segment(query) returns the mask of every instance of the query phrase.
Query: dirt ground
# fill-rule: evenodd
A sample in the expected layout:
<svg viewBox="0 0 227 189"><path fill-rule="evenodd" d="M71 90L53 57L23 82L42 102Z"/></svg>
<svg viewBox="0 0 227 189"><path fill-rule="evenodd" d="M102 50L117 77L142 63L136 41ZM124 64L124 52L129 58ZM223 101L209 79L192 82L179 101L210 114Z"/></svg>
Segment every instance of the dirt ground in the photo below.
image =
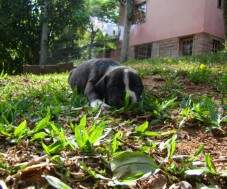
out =
<svg viewBox="0 0 227 189"><path fill-rule="evenodd" d="M205 144L205 153L210 153L213 157L215 164L219 170L227 170L227 136L221 136L215 132L206 132L204 128L198 127L194 124L193 127L184 127L180 133L180 142L177 143L177 153L181 155L189 155L194 153L198 148L200 144ZM187 94L200 95L207 95L212 97L218 101L222 98L221 94L214 90L211 86L200 84L197 85L191 82L186 78L181 78L178 82L183 87L183 91ZM147 76L143 78L143 83L145 87L149 90L154 91L160 91L160 88L164 86L166 82L161 76L157 75ZM227 124L224 128L227 133Z"/></svg>

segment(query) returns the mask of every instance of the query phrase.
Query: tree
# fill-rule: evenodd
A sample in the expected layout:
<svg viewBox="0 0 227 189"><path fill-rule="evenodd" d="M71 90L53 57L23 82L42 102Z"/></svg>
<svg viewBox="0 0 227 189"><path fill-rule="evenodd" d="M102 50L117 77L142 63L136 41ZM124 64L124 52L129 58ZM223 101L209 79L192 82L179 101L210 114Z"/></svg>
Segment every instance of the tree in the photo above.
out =
<svg viewBox="0 0 227 189"><path fill-rule="evenodd" d="M224 22L225 36L225 47L227 47L227 0L223 0L222 3L223 1L223 14Z"/></svg>
<svg viewBox="0 0 227 189"><path fill-rule="evenodd" d="M24 0L10 1L0 0L0 72L3 70L9 73L15 73L20 72L23 64L34 64L38 62L39 58L40 28L40 24L39 19L40 13L37 2L32 0Z"/></svg>
<svg viewBox="0 0 227 189"><path fill-rule="evenodd" d="M88 31L90 35L88 47L88 57L89 59L92 58L92 52L95 45L94 43L98 33L100 32L100 28L96 27L96 25L98 21L103 22L108 22L117 23L119 15L119 1L117 0L88 0L87 3L87 7L89 18Z"/></svg>
<svg viewBox="0 0 227 189"><path fill-rule="evenodd" d="M125 0L124 5L125 9L124 20L124 32L122 44L121 51L121 62L124 62L128 60L129 43L130 30L132 22L133 10L133 0Z"/></svg>
<svg viewBox="0 0 227 189"><path fill-rule="evenodd" d="M86 29L89 18L86 12L86 0L20 0L12 1L0 0L0 72L3 70L9 73L14 73L21 72L22 66L24 64L38 64L39 62L40 50L44 61L41 58L40 62L45 62L46 58L48 62L55 63L66 59L71 56L81 57L78 45L78 40L83 37L83 33ZM44 12L39 10L44 10L43 7L44 2L48 2L48 8L45 13L48 15L48 24L45 24L47 20L43 19ZM48 51L46 47L39 49L44 44L48 47ZM41 35L43 35L42 44L41 46ZM47 52L49 52L49 55L47 59Z"/></svg>
<svg viewBox="0 0 227 189"><path fill-rule="evenodd" d="M49 37L48 42L50 55L48 61L51 63L55 63L61 61L67 61L73 58L80 58L80 51L78 41L82 38L87 26L89 22L89 16L87 13L87 0L55 0L50 3L48 12L49 16Z"/></svg>
<svg viewBox="0 0 227 189"><path fill-rule="evenodd" d="M49 5L48 0L44 0L43 14L42 25L41 43L40 48L40 57L39 64L42 65L47 64L48 50L48 3Z"/></svg>

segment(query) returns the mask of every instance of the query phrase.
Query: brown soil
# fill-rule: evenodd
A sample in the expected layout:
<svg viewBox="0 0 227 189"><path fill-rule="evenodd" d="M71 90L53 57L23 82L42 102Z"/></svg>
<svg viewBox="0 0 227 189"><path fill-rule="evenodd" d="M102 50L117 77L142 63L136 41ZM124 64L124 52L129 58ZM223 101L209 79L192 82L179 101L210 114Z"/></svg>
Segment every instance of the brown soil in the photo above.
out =
<svg viewBox="0 0 227 189"><path fill-rule="evenodd" d="M211 154L214 160L216 166L221 170L226 170L227 168L227 136L223 137L219 137L219 136L215 137L211 132L207 132L202 128L200 129L196 128L186 128L180 132L179 137L180 135L180 141L177 145L177 150L178 154L185 155L190 155L195 153L195 152L201 144L204 144L205 149L205 153L207 153Z"/></svg>
<svg viewBox="0 0 227 189"><path fill-rule="evenodd" d="M177 154L184 155L189 155L195 153L195 152L201 144L205 144L205 153L209 153L213 156L215 164L220 170L227 170L227 136L223 137L219 136L214 136L210 131L206 132L205 129L200 126L198 127L187 127L182 130L179 135L180 137L180 141L177 145ZM178 82L183 89L186 94L201 95L207 95L212 97L216 100L221 100L221 94L214 90L215 89L211 86L203 84L195 84L190 81L186 78L182 78ZM152 76L147 76L143 78L143 83L145 87L149 90L156 92L161 89L159 88L166 84L166 81L158 75L154 75Z"/></svg>
<svg viewBox="0 0 227 189"><path fill-rule="evenodd" d="M151 90L157 90L162 86L164 86L166 82L165 81L162 77L158 75L153 75L155 76L145 76L143 79L143 85L144 85L146 89Z"/></svg>
<svg viewBox="0 0 227 189"><path fill-rule="evenodd" d="M213 87L206 84L195 84L188 79L184 77L183 77L178 80L179 85L181 86L186 94L203 95L205 94L206 95L215 97L215 99L219 99L221 98L221 94L213 88ZM160 87L164 86L166 83L165 79L164 79L159 75L153 75L151 76L145 76L143 79L143 83L146 89L156 91L160 89Z"/></svg>

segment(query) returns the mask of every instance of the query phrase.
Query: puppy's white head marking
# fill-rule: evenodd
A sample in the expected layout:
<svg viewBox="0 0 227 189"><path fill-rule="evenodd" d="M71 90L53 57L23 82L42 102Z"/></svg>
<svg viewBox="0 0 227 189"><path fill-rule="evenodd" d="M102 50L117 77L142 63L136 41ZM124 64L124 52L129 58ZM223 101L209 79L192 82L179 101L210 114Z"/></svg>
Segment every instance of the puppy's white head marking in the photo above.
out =
<svg viewBox="0 0 227 189"><path fill-rule="evenodd" d="M135 73L134 70L132 70L127 68L125 69L124 70L124 81L126 93L128 93L128 94L132 99L132 100L134 103L137 102L137 99L136 95L134 91L130 90L129 85L129 74L128 74L130 71Z"/></svg>

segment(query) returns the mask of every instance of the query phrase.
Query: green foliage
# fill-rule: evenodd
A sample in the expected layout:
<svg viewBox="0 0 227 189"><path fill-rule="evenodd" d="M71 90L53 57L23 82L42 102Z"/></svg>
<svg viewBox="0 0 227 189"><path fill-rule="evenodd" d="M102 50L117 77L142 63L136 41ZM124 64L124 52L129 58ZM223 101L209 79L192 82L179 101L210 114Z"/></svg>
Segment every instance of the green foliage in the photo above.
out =
<svg viewBox="0 0 227 189"><path fill-rule="evenodd" d="M99 140L103 133L105 126L105 122L101 122L98 124L93 124L91 128L86 128L87 123L87 119L85 114L81 119L79 125L75 125L74 130L75 134L75 138L78 145L81 150L85 152L91 152L92 150L93 145Z"/></svg>
<svg viewBox="0 0 227 189"><path fill-rule="evenodd" d="M196 120L208 126L212 129L213 128L221 128L222 124L222 123L226 122L226 116L223 115L223 112L220 112L212 99L206 96L203 96L194 101L191 97L186 98L182 103L182 108L180 114L181 116L186 118L188 120Z"/></svg>
<svg viewBox="0 0 227 189"><path fill-rule="evenodd" d="M113 157L113 159L110 164L111 165L111 169L113 173L114 179L122 180L124 181L128 180L132 180L137 179L145 174L150 172L153 173L158 167L154 160L150 157L140 152L136 152L125 151L118 153Z"/></svg>
<svg viewBox="0 0 227 189"><path fill-rule="evenodd" d="M10 1L0 0L0 18L1 22L0 29L0 71L16 74L22 72L22 64L38 64L41 38L41 24L43 18L41 12L43 5L43 0L24 0ZM67 0L61 1L59 0L49 1L48 17L49 29L49 37L48 44L52 55L48 62L55 62L69 57L69 55L78 57L79 55L78 49L76 41L80 38L83 31L88 21L88 16L85 12L86 8L84 0L71 1Z"/></svg>
<svg viewBox="0 0 227 189"><path fill-rule="evenodd" d="M87 27L87 30L83 37L83 39L79 41L79 44L83 52L83 58L91 58L96 55L105 54L109 52L113 49L116 49L116 45L117 46L115 37L108 36L105 34L101 32L102 28L97 27L96 21L107 23L116 23L118 22L119 10L119 4L118 0L89 0L87 1L86 2L86 9L85 14L88 16L89 20Z"/></svg>
<svg viewBox="0 0 227 189"><path fill-rule="evenodd" d="M211 71L208 69L206 65L202 64L200 65L196 68L193 69L189 74L189 79L196 84L201 83L205 83L210 80Z"/></svg>
<svg viewBox="0 0 227 189"><path fill-rule="evenodd" d="M43 175L43 176L51 186L57 189L71 189L71 187L64 183L59 179L53 176L49 175Z"/></svg>
<svg viewBox="0 0 227 189"><path fill-rule="evenodd" d="M217 79L215 83L216 83L216 87L218 91L219 91L223 94L227 94L227 73L222 73L224 74L220 74L220 75Z"/></svg>
<svg viewBox="0 0 227 189"><path fill-rule="evenodd" d="M141 133L145 132L148 128L149 124L148 121L145 121L144 123L140 125L135 128L135 131Z"/></svg>
<svg viewBox="0 0 227 189"><path fill-rule="evenodd" d="M211 155L209 154L205 154L205 158L206 166L211 174L217 174L217 171L212 159Z"/></svg>
<svg viewBox="0 0 227 189"><path fill-rule="evenodd" d="M28 131L27 125L27 121L26 120L22 122L21 122L17 128L16 126L16 129L14 131L14 136L19 139L23 137Z"/></svg>
<svg viewBox="0 0 227 189"><path fill-rule="evenodd" d="M129 104L121 110L112 109L107 111L95 111L88 107L86 98L76 91L72 92L68 87L67 80L68 74L54 74L38 76L30 75L12 76L1 74L0 79L0 138L1 142L0 163L1 175L5 178L11 175L16 175L31 165L47 163L46 158L50 160L50 168L54 168L56 175L66 175L60 180L74 187L74 177L81 179L90 187L102 183L104 187L114 187L120 185L136 184L138 177L151 175L157 167L161 169L159 173L169 178L182 178L187 175L198 175L206 178L206 185L211 184L227 173L223 170L216 169L210 155L204 154L204 149L210 153L214 153L206 147L206 143L202 144L203 140L198 143L198 149L193 153L187 156L178 154L181 143L189 140L181 136L182 127L178 128L178 121L184 122L184 126L207 126L204 129L219 128L224 134L226 117L221 95L214 99L206 96L188 94L184 89L185 85L184 81L188 82L188 73L199 65L187 62L186 58L181 60L174 60L165 58L165 63L160 62L152 64L150 69L149 60L146 62L146 72L160 74L161 83L168 80L182 86L182 93L175 93L173 84L167 83L168 87L151 88L151 91L145 90L141 101L133 106ZM225 78L225 66L219 64L206 67L211 71L212 78L216 78L215 85L218 81L224 90ZM21 151L21 147L32 156L47 154L42 162L30 160L30 156L26 157L27 162L22 158L13 163L13 158L7 156L16 150ZM169 88L170 94L164 95L163 90ZM26 149L21 146L26 143ZM172 184L172 179L167 183ZM134 66L143 67L139 64ZM208 82L203 85L210 85ZM65 187L60 184L60 188Z"/></svg>
<svg viewBox="0 0 227 189"><path fill-rule="evenodd" d="M199 168L189 169L184 172L188 175L196 175L198 176L211 174L212 175L217 175L218 173L214 164L214 163L210 154L205 154L204 158L205 164L205 166ZM201 155L202 150L201 152L201 147L196 151L199 152ZM193 155L196 157L198 154Z"/></svg>
<svg viewBox="0 0 227 189"><path fill-rule="evenodd" d="M168 139L164 144L164 148L168 149L167 150L167 159L170 160L171 160L176 150L176 142L177 136L176 134L171 137L173 138Z"/></svg>
<svg viewBox="0 0 227 189"><path fill-rule="evenodd" d="M87 6L90 8L89 13L90 16L99 18L100 20L108 22L110 21L116 23L118 22L119 14L119 1L117 0L88 0L87 2Z"/></svg>
<svg viewBox="0 0 227 189"><path fill-rule="evenodd" d="M119 148L119 147L121 143L119 142L119 138L120 140L123 136L123 133L121 132L117 132L112 139L111 144L111 152L112 154L116 153Z"/></svg>

